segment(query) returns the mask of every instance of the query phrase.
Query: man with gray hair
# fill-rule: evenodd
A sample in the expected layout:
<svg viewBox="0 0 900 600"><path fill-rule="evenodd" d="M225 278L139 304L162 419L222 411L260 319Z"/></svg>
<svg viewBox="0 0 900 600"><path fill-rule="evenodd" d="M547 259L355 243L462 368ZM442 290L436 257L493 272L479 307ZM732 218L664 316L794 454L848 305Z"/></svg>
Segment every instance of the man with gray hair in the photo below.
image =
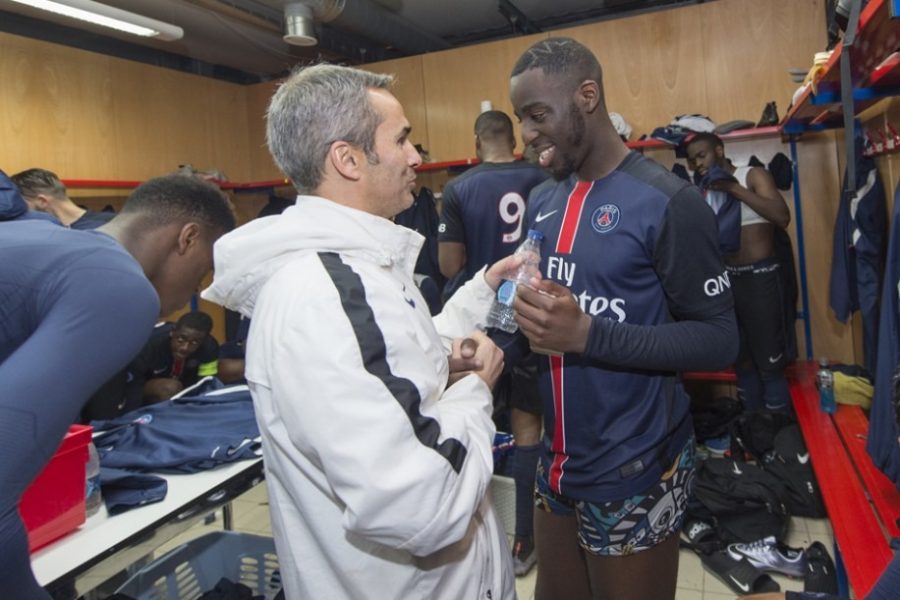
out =
<svg viewBox="0 0 900 600"><path fill-rule="evenodd" d="M115 213L90 211L77 205L68 197L66 187L55 173L44 169L36 168L31 168L16 174L11 177L29 206L30 210L46 213L53 216L64 226L72 229L85 230L94 229L103 225L114 217Z"/></svg>
<svg viewBox="0 0 900 600"><path fill-rule="evenodd" d="M389 219L412 204L419 155L409 139L411 128L399 102L388 90L392 77L323 64L296 71L277 91L268 108L268 144L274 159L300 192L295 205L276 218L256 219L222 239L215 247L215 280L203 296L252 318L247 347L245 375L252 393L263 440L273 529L287 598L359 598L502 599L515 597L510 555L505 536L486 492L492 475L492 388L503 367L502 352L476 328L483 325L501 275L521 261L511 257L479 272L433 320L412 276L423 237L394 223Z"/></svg>

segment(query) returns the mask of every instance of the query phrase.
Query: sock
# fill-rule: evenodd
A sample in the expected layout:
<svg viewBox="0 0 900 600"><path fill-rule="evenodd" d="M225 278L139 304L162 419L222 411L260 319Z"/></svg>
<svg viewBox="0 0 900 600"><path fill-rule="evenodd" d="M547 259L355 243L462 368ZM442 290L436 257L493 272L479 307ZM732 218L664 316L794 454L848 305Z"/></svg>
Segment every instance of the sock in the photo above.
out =
<svg viewBox="0 0 900 600"><path fill-rule="evenodd" d="M743 367L735 366L735 372L737 377L738 395L743 404L745 411L753 411L763 408L763 385L757 372L753 367Z"/></svg>
<svg viewBox="0 0 900 600"><path fill-rule="evenodd" d="M790 414L792 409L789 389L788 384L782 371L776 372L760 372L762 383L764 400L766 409L772 411Z"/></svg>
<svg viewBox="0 0 900 600"><path fill-rule="evenodd" d="M540 457L541 443L529 446L517 446L513 456L514 461L513 474L515 482L516 508L515 533L516 537L531 537L533 533L534 487L537 463Z"/></svg>

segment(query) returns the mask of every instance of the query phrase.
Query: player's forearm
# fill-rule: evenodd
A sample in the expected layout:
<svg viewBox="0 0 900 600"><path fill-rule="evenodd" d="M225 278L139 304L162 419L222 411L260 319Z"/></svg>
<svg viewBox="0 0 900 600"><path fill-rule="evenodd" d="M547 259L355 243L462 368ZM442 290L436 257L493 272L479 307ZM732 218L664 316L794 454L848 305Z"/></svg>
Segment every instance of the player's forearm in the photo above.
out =
<svg viewBox="0 0 900 600"><path fill-rule="evenodd" d="M622 323L601 317L594 317L584 354L591 359L621 367L667 371L702 370L717 370L731 365L736 357L738 333L735 319L732 313L723 313L702 321L682 321L656 325L638 325Z"/></svg>

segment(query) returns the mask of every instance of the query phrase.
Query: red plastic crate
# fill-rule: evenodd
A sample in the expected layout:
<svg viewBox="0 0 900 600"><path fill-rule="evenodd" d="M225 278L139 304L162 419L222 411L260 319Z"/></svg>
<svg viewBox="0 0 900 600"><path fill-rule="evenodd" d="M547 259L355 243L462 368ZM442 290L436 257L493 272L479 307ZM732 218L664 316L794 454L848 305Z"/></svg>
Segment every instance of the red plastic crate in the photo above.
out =
<svg viewBox="0 0 900 600"><path fill-rule="evenodd" d="M19 503L19 510L28 533L29 548L32 552L78 528L86 520L85 505L85 488L86 464L88 460L88 447L92 437L92 427L84 425L72 425L52 458L26 490Z"/></svg>

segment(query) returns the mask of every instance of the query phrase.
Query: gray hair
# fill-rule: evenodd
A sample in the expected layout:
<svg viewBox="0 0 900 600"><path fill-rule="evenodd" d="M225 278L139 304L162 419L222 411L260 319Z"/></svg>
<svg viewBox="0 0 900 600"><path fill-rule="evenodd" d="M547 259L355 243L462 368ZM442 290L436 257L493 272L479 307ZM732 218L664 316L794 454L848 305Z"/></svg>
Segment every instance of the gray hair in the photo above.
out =
<svg viewBox="0 0 900 600"><path fill-rule="evenodd" d="M373 88L387 89L393 81L393 77L352 68L326 64L297 69L278 89L271 100L267 113L267 144L276 164L290 178L299 193L311 193L321 184L325 160L330 146L337 141L344 141L363 150L370 162L378 162L374 152L375 132L382 119L369 102L368 91Z"/></svg>

